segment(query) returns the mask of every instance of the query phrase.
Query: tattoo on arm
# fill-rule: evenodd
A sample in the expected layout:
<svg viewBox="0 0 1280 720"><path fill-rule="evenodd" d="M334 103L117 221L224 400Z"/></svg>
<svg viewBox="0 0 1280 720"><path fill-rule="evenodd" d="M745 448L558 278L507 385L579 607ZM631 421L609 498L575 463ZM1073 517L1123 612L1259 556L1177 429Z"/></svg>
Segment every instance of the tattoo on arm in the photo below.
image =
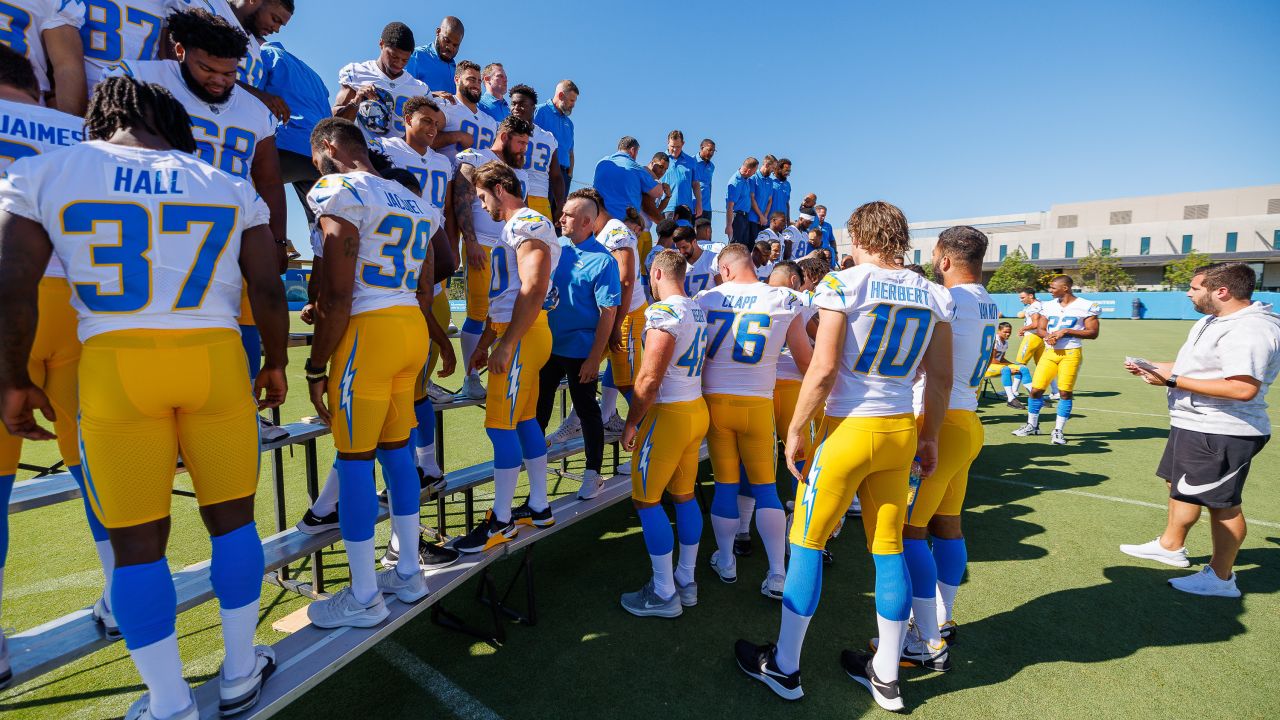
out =
<svg viewBox="0 0 1280 720"><path fill-rule="evenodd" d="M471 180L470 165L463 165L452 184L452 206L455 222L465 242L475 242L475 234L473 220L471 212L475 196L475 191Z"/></svg>

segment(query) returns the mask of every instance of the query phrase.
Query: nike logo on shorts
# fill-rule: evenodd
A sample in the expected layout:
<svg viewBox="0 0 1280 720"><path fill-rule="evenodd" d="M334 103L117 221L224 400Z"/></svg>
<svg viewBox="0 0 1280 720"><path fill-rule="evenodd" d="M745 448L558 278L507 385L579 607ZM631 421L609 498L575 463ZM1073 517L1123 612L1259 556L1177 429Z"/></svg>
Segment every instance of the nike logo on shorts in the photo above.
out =
<svg viewBox="0 0 1280 720"><path fill-rule="evenodd" d="M1193 485L1187 482L1185 472L1179 479L1176 485L1177 490L1180 494L1189 495L1197 495L1214 489L1229 481L1243 469L1243 466L1215 482L1199 485Z"/></svg>

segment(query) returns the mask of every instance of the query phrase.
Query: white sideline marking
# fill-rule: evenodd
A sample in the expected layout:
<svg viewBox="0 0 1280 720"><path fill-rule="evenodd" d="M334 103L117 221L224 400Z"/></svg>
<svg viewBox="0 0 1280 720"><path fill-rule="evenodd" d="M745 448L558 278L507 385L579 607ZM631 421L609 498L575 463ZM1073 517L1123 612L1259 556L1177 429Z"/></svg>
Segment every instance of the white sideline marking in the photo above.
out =
<svg viewBox="0 0 1280 720"><path fill-rule="evenodd" d="M1132 505L1166 511L1168 506L1154 503L1066 488L1056 488L1040 484L974 474L970 474L972 478L1042 491L1051 491ZM1251 525L1257 525L1272 528L1280 528L1280 523L1246 517L1246 522Z"/></svg>
<svg viewBox="0 0 1280 720"><path fill-rule="evenodd" d="M1092 407L1081 407L1077 408L1073 407L1073 411L1085 412L1083 413L1094 412L1098 412L1133 415L1149 417L1153 417L1168 418L1168 413L1159 414L1153 413L1148 413L1129 411L1111 410Z"/></svg>
<svg viewBox="0 0 1280 720"><path fill-rule="evenodd" d="M376 646L375 651L413 681L423 690L444 705L453 716L466 720L503 720L500 716L421 659L395 640L386 640Z"/></svg>

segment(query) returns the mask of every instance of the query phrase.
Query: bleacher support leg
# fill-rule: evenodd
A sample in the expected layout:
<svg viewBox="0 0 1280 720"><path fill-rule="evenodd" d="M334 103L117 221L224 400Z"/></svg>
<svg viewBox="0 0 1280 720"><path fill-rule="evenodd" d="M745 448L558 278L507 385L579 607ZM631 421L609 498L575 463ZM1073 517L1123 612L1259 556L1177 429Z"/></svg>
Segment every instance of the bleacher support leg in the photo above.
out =
<svg viewBox="0 0 1280 720"><path fill-rule="evenodd" d="M435 434L435 446L437 450L438 464L441 472L447 475L445 471L444 414L441 410L435 410L436 423ZM445 532L446 516L446 496L442 493L437 496L436 502L437 518L436 529L441 533Z"/></svg>
<svg viewBox="0 0 1280 720"><path fill-rule="evenodd" d="M495 608L507 617L524 625L531 626L535 625L537 620L532 551L535 545L530 545L524 552L519 567L509 583L501 598L478 596L478 601ZM522 613L512 608L507 601L522 575L524 579L526 599L526 610Z"/></svg>
<svg viewBox="0 0 1280 720"><path fill-rule="evenodd" d="M431 606L431 618L434 623L442 627L460 632L490 643L500 645L506 641L506 632L499 609L500 605L496 598L496 586L487 568L480 574L477 596L481 603L489 606L493 630L489 632L476 628L445 608L442 601Z"/></svg>
<svg viewBox="0 0 1280 720"><path fill-rule="evenodd" d="M315 439L307 441L304 445L304 459L307 484L307 490L309 501L313 502L318 495L319 489L317 447ZM324 590L322 551L318 549L311 557L313 582L312 586L316 594L322 594Z"/></svg>
<svg viewBox="0 0 1280 720"><path fill-rule="evenodd" d="M283 456L283 448L277 448L272 451L272 468L275 494L276 526L276 532L282 532L287 526L287 511L285 495ZM280 568L278 572L281 582L289 580L289 570L287 565ZM272 408L271 413L272 421L275 425L280 426L280 417L279 408Z"/></svg>

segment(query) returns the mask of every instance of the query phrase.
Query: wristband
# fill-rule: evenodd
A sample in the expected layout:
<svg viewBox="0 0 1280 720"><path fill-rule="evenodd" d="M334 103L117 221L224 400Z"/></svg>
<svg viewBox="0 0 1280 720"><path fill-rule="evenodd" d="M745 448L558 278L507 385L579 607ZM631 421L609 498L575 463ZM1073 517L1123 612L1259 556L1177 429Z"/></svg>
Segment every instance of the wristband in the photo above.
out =
<svg viewBox="0 0 1280 720"><path fill-rule="evenodd" d="M327 374L327 363L318 367L312 365L311 359L309 357L304 365L304 371L308 377Z"/></svg>

